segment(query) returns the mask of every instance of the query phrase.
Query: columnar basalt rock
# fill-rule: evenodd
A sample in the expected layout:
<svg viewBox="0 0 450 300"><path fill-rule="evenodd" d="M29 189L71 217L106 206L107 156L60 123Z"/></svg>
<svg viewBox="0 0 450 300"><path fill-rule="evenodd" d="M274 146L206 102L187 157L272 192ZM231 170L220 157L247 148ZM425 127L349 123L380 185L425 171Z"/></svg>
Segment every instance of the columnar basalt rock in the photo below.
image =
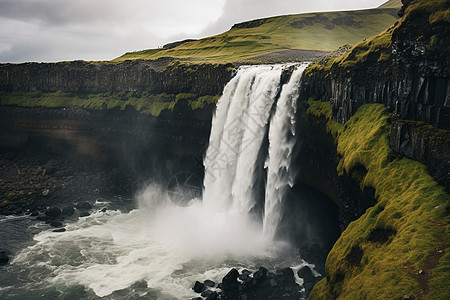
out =
<svg viewBox="0 0 450 300"><path fill-rule="evenodd" d="M334 60L330 58L325 59L305 71L301 93L303 100L312 99L330 102L332 109L332 118L341 123L347 122L362 105L368 103L382 103L391 111L394 118L390 140L392 148L399 153L426 164L433 177L444 186L448 186L449 174L441 169L448 168L448 150L450 146L448 135L450 128L450 49L449 44L450 28L447 21L434 17L433 9L437 9L429 3L409 5L411 1L403 1L405 16L390 29L370 41L361 43L342 56ZM422 123L431 127L425 135L423 131L418 131L416 124ZM438 138L443 136L443 131L448 138ZM432 136L439 132L439 137ZM398 121L408 120L413 122Z"/></svg>
<svg viewBox="0 0 450 300"><path fill-rule="evenodd" d="M121 63L103 62L89 62L79 61L50 63L0 64L0 91L15 91L28 92L33 91L54 92L59 91L71 93L98 93L122 91L147 91L154 94L166 92L171 94L188 93L202 95L219 95L231 76L232 64L193 64L174 62L169 58L152 61L142 60L125 61Z"/></svg>

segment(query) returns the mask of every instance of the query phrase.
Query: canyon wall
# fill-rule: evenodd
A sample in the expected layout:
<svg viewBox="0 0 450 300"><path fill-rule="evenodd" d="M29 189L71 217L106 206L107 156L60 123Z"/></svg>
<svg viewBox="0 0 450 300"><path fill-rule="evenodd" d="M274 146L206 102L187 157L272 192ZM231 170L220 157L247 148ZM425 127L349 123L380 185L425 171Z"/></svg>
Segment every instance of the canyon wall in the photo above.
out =
<svg viewBox="0 0 450 300"><path fill-rule="evenodd" d="M329 57L314 64L304 74L302 88L302 100L312 99L331 102L333 120L345 124L364 103L382 103L392 112L392 122L390 138L390 146L397 152L427 165L432 176L450 192L450 177L448 172L450 165L450 54L449 40L450 30L447 21L434 18L432 3L424 8L415 3L407 13L406 16L385 32L350 49L346 54L337 58Z"/></svg>

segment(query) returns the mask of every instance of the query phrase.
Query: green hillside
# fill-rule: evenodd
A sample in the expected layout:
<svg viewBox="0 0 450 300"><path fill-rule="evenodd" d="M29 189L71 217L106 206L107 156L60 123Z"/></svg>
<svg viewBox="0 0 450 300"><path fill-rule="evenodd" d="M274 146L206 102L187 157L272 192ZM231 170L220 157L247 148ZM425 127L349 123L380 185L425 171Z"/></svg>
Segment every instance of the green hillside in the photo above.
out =
<svg viewBox="0 0 450 300"><path fill-rule="evenodd" d="M376 9L340 12L323 12L281 16L250 21L236 24L228 31L218 35L202 39L170 44L162 48L127 53L113 61L117 62L132 59L156 59L162 57L170 57L186 59L203 60L218 62L235 62L250 59L255 56L293 49L331 51L345 44L356 44L364 39L378 34L397 21L397 8L378 8Z"/></svg>
<svg viewBox="0 0 450 300"><path fill-rule="evenodd" d="M402 5L401 0L390 0L380 6L378 7L381 8L400 8Z"/></svg>

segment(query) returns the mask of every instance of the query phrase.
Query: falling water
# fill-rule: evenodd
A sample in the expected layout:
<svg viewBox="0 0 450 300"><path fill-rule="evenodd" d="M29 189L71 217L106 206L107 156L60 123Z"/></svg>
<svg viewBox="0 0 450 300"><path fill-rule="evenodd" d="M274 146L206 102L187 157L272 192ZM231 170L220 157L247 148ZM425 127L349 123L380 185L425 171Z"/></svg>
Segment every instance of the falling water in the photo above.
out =
<svg viewBox="0 0 450 300"><path fill-rule="evenodd" d="M295 175L291 167L291 161L292 153L295 143L295 117L297 101L299 94L300 80L303 72L306 66L304 65L294 71L289 82L283 88L276 107L275 113L270 121L269 136L269 147L268 156L266 161L267 175L267 180L265 198L265 212L263 224L263 228L264 236L269 240L274 239L277 227L281 219L283 200L289 187L293 187L294 175Z"/></svg>
<svg viewBox="0 0 450 300"><path fill-rule="evenodd" d="M8 274L0 278L0 298L23 299L49 298L118 299L142 298L151 299L188 299L196 296L191 288L195 280L213 279L217 282L233 267L255 269L262 265L272 269L281 266L300 266L306 263L300 260L296 249L279 247L282 243L273 242L280 217L284 194L291 183L293 173L290 164L294 140L294 117L300 79L304 66L297 66L287 84L280 86L283 71L293 66L276 65L240 67L235 77L228 83L218 104L213 123L209 147L204 161L205 169L203 203L198 199L194 199L189 207L179 207L172 203L166 190L160 186L150 185L137 196L137 207L124 207L124 203L114 201L98 203L97 209L107 205L109 210L93 212L90 217L75 219L67 224L65 233L56 233L44 226L34 237L34 242L15 256L8 269ZM265 165L267 173L264 199L258 199L254 192L258 171ZM256 204L265 202L263 224L248 217L249 213ZM268 145L266 161L260 159L259 154Z"/></svg>
<svg viewBox="0 0 450 300"><path fill-rule="evenodd" d="M224 93L218 103L217 110L213 123L209 147L205 158L204 205L217 210L231 209L247 216L257 201L254 194L256 177L254 173L257 166L258 153L263 144L266 131L269 125L269 149L265 167L267 171L267 178L263 227L264 235L268 241L272 241L281 217L282 201L287 190L293 179L293 173L290 167L291 156L294 144L296 103L301 76L306 65L299 66L294 71L288 83L280 88L281 73L288 67L282 64L273 66L259 66L241 67L236 75L225 88ZM274 113L272 113L274 104L276 104Z"/></svg>

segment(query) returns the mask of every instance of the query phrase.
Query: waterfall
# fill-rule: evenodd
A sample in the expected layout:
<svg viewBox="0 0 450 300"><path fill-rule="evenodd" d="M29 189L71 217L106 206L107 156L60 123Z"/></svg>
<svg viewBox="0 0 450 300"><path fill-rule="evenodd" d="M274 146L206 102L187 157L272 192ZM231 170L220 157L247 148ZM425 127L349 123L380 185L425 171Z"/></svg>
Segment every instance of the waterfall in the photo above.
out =
<svg viewBox="0 0 450 300"><path fill-rule="evenodd" d="M265 209L263 221L263 230L266 237L271 240L275 233L281 214L282 199L292 179L292 171L290 167L290 160L294 143L295 110L301 75L306 65L297 66L287 84L280 86L282 74L290 65L265 65L261 66L244 66L239 68L235 77L227 84L219 101L213 121L209 144L204 161L205 169L203 204L207 209L214 211L230 210L247 216L260 199L256 199L254 191L256 179L255 173L259 153L264 144L264 139L269 130L269 147L265 165L267 172L267 183L265 189Z"/></svg>
<svg viewBox="0 0 450 300"><path fill-rule="evenodd" d="M282 216L282 202L289 187L293 187L294 175L295 175L291 167L291 161L292 153L295 143L295 117L297 101L299 94L301 76L307 65L303 65L294 71L289 82L283 88L279 99L277 102L275 113L270 121L269 136L269 150L265 165L267 169L267 180L265 196L265 212L263 224L263 235L271 241L274 237L275 233Z"/></svg>

